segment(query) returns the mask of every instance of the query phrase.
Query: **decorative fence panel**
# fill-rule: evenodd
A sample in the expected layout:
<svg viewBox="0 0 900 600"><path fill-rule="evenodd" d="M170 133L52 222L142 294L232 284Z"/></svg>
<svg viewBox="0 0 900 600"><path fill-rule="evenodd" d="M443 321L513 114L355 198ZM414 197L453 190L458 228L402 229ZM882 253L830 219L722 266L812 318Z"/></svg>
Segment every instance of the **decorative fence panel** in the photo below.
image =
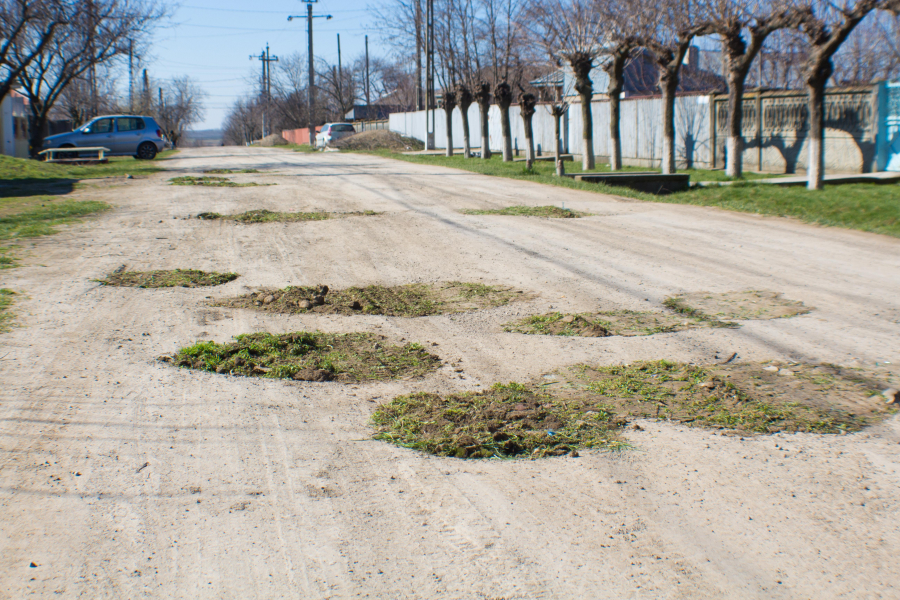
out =
<svg viewBox="0 0 900 600"><path fill-rule="evenodd" d="M806 168L809 125L807 97L806 92L778 92L748 93L743 104L742 134L744 139L744 153L743 160L745 167L761 171L792 173ZM868 172L876 169L876 142L878 128L875 119L878 95L876 87L826 91L824 112L825 120L825 150L826 170L833 172ZM715 141L717 166L725 166L726 150L728 108L727 97L717 95Z"/></svg>
<svg viewBox="0 0 900 600"><path fill-rule="evenodd" d="M886 169L900 170L900 82L863 87L827 90L825 98L825 159L827 172L867 172ZM744 165L746 169L782 173L805 171L807 161L809 124L806 92L801 91L748 93L743 104ZM725 166L728 110L727 95L684 95L676 98L675 117L676 139L676 157L679 167L720 168ZM620 125L624 165L659 168L662 151L661 97L623 98ZM592 104L593 138L594 150L598 163L607 162L610 150L608 100L595 100ZM563 150L576 154L582 153L582 123L580 105L573 103L562 123ZM424 140L425 125L424 112L390 114L390 130ZM535 142L546 154L553 150L553 120L546 105L540 105L534 117ZM501 146L499 109L493 105L490 110L490 148L499 151ZM513 105L510 111L513 139L520 149L524 148L524 135L518 107ZM478 108L473 104L469 112L472 147L480 147ZM435 142L438 148L444 147L446 136L443 110L437 110ZM460 147L462 142L460 114L455 110L453 118L454 146Z"/></svg>

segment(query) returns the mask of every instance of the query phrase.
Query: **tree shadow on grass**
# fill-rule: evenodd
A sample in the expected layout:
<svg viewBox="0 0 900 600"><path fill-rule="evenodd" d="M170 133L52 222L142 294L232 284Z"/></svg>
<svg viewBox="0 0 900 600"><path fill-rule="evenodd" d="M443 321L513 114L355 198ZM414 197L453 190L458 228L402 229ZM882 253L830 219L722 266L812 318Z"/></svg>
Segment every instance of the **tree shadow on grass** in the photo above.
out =
<svg viewBox="0 0 900 600"><path fill-rule="evenodd" d="M56 195L63 195L71 193L73 191L78 180L71 178L54 178L50 179L38 178L24 178L20 179L12 179L0 180L0 198L21 197Z"/></svg>

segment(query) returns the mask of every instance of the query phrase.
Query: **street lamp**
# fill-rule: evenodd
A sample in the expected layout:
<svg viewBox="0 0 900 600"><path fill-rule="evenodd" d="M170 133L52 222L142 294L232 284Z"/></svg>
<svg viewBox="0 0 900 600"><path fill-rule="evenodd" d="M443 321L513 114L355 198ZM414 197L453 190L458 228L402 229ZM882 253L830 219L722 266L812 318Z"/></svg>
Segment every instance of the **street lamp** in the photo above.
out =
<svg viewBox="0 0 900 600"><path fill-rule="evenodd" d="M327 21L331 19L333 15L313 15L313 9L312 4L319 0L303 0L307 5L308 47L308 88L307 92L308 98L308 117L309 143L311 147L315 148L315 135L314 118L315 98L314 75L313 50L313 19L325 17ZM287 16L289 22L296 18L304 18L301 16Z"/></svg>

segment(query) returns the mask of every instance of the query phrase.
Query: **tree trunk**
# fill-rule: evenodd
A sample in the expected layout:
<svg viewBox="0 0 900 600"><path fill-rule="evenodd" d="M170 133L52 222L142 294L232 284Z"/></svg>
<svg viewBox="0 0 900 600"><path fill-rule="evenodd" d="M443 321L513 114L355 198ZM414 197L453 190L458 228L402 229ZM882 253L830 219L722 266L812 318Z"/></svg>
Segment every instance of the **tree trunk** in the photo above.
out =
<svg viewBox="0 0 900 600"><path fill-rule="evenodd" d="M593 93L592 83L590 77L590 72L593 65L593 58L589 53L580 52L572 55L568 59L575 78L575 90L580 96L583 129L582 133L583 143L582 154L584 170L592 170L595 166L593 143L591 104Z"/></svg>
<svg viewBox="0 0 900 600"><path fill-rule="evenodd" d="M446 157L453 157L453 147L452 124L452 114L453 108L449 108L445 107L446 129Z"/></svg>
<svg viewBox="0 0 900 600"><path fill-rule="evenodd" d="M557 176L562 176L561 169L562 162L561 161L561 124L562 110L553 110L554 122L555 142L554 146L555 156L555 161L557 172L556 171Z"/></svg>
<svg viewBox="0 0 900 600"><path fill-rule="evenodd" d="M39 153L43 150L44 134L48 119L47 113L32 113L32 125L29 138L29 156L34 159L39 159Z"/></svg>
<svg viewBox="0 0 900 600"><path fill-rule="evenodd" d="M481 159L488 159L491 157L491 153L489 139L489 106L482 103L479 103L481 130Z"/></svg>
<svg viewBox="0 0 900 600"><path fill-rule="evenodd" d="M503 144L502 155L504 162L513 162L513 154L511 130L511 126L509 112L509 105L501 108L501 128Z"/></svg>
<svg viewBox="0 0 900 600"><path fill-rule="evenodd" d="M463 106L462 103L459 107L461 112L462 126L463 130L464 156L467 159L471 157L470 130L469 126L468 113L469 105Z"/></svg>
<svg viewBox="0 0 900 600"><path fill-rule="evenodd" d="M742 178L742 163L744 144L744 139L742 133L744 87L745 81L745 74L738 72L730 72L728 78L728 132L726 144L727 161L726 175L735 178Z"/></svg>
<svg viewBox="0 0 900 600"><path fill-rule="evenodd" d="M532 122L533 114L528 114L527 116L523 114L523 121L526 145L526 169L531 170L534 165L535 156L534 151L533 131Z"/></svg>
<svg viewBox="0 0 900 600"><path fill-rule="evenodd" d="M663 129L662 174L671 174L676 172L676 153L675 124L674 119L676 92L678 83L678 76L668 76L663 80L662 91L662 109Z"/></svg>
<svg viewBox="0 0 900 600"><path fill-rule="evenodd" d="M595 159L593 146L592 123L591 107L592 93L579 93L583 125L583 133L582 131L583 143L582 156L583 168L585 171L594 169L595 165Z"/></svg>
<svg viewBox="0 0 900 600"><path fill-rule="evenodd" d="M824 148L823 143L824 121L824 93L827 77L811 79L807 81L808 95L809 129L808 140L808 161L807 168L808 182L807 187L811 190L822 190L824 186Z"/></svg>
<svg viewBox="0 0 900 600"><path fill-rule="evenodd" d="M619 171L622 167L622 154L620 128L620 106L621 102L620 97L621 89L609 95L610 121L610 139L611 143L610 166L610 171Z"/></svg>
<svg viewBox="0 0 900 600"><path fill-rule="evenodd" d="M622 167L622 154L620 125L621 121L621 95L624 85L624 70L625 64L630 54L630 46L621 46L612 56L612 61L604 67L609 77L607 93L609 99L610 121L610 171L619 171Z"/></svg>

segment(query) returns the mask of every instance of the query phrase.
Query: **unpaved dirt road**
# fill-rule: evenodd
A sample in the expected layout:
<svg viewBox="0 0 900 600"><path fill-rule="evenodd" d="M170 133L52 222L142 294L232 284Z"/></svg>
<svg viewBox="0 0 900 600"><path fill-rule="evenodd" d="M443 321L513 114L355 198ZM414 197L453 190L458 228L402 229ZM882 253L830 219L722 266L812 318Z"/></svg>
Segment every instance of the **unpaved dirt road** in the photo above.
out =
<svg viewBox="0 0 900 600"><path fill-rule="evenodd" d="M782 435L745 438L651 421L625 433L635 449L537 461L467 461L430 457L369 439L368 418L378 403L414 390L454 391L537 377L563 365L664 358L705 363L737 353L740 361L775 359L862 365L900 361L900 239L703 208L638 202L360 155L297 154L278 149L217 148L182 151L159 176L90 187L75 194L109 201L113 210L28 246L23 268L0 272L0 285L24 293L17 304L19 327L0 338L0 598L343 598L415 599L900 598L900 422L897 418L855 435ZM248 379L177 369L155 359L197 339L227 340L240 332L314 330L369 331L428 344L447 364L425 380L353 385ZM772 289L816 308L808 316L746 323L739 330L701 329L649 337L577 339L503 334L499 326L514 317L548 310L647 309L675 292ZM450 280L505 284L536 293L536 299L469 314L411 319L371 316L281 315L208 307L206 301L265 286L394 284ZM240 279L216 288L155 290L101 287L94 281L124 264L131 270L194 268L241 273ZM384 215L304 223L251 225L186 218L204 211L229 213L258 208L286 210L384 211ZM273 172L233 176L236 181L271 182L275 186L238 188L174 187L166 179L207 168L258 168ZM561 203L596 216L567 220L462 215L460 209Z"/></svg>

